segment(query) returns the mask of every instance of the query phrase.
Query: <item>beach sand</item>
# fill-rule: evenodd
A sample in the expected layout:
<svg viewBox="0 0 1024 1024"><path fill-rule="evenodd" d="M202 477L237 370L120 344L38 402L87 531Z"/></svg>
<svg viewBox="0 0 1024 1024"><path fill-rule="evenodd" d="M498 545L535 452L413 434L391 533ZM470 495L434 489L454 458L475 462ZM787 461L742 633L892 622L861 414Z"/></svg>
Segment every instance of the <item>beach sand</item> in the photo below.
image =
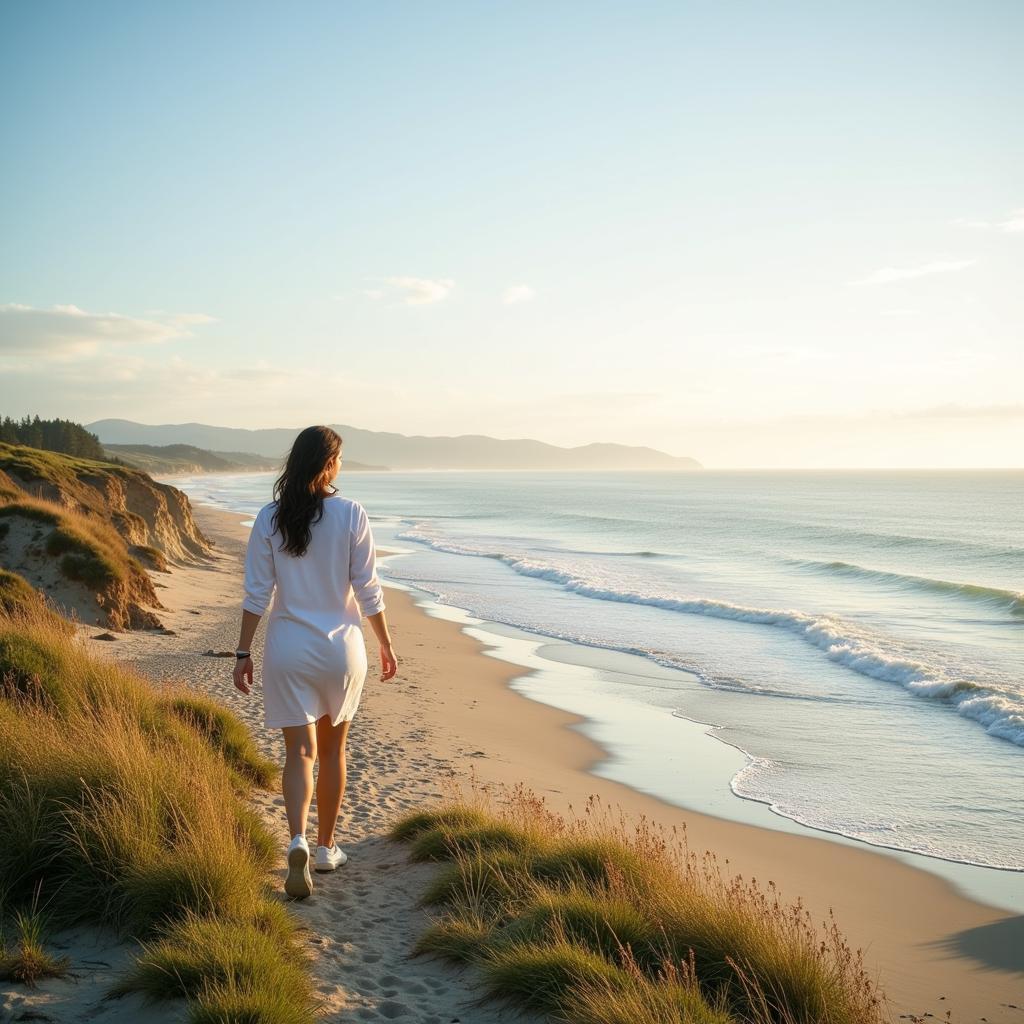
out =
<svg viewBox="0 0 1024 1024"><path fill-rule="evenodd" d="M486 1022L527 1018L488 1004L478 1005L472 974L424 958L408 958L412 943L428 919L415 903L436 867L407 865L404 850L383 837L400 813L436 800L453 779L532 788L555 810L582 810L593 793L606 805L669 827L685 827L691 850L712 850L738 874L776 883L787 898L800 897L819 921L831 910L854 947L863 947L869 968L888 996L893 1019L912 1014L959 1022L1024 1024L1024 918L980 905L958 894L946 881L873 850L726 821L676 807L587 773L606 754L576 729L581 719L518 695L507 684L525 670L494 657L456 623L428 615L407 592L386 589L387 613L400 663L397 680L382 684L376 677L379 665L369 628L371 672L350 739L348 792L337 834L351 861L335 874L314 875L314 897L290 905L307 928L314 978L332 1019ZM239 515L199 506L195 511L200 528L217 543L212 566L181 569L159 578L163 621L176 635L120 634L115 642L89 640L93 648L132 662L153 678L178 678L219 697L248 723L265 753L281 761L280 731L264 731L258 685L247 698L231 684L232 659L207 656L205 650L232 651L237 638L243 548L247 534ZM94 1016L65 1015L60 990L67 982L51 982L41 990L39 1006L55 1020L169 1020L166 1010L140 1017L136 1000L121 1010L109 1003ZM288 835L281 798L269 792L256 801L284 845Z"/></svg>

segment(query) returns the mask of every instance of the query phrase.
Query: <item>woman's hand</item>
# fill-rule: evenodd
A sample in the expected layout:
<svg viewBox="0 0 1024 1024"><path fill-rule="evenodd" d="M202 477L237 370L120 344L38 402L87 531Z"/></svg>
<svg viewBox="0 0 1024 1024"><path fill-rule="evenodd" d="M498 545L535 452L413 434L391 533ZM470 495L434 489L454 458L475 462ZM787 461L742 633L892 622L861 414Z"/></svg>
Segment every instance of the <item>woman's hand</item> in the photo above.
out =
<svg viewBox="0 0 1024 1024"><path fill-rule="evenodd" d="M380 678L381 682L393 679L397 671L398 664L398 660L390 643L385 643L380 645L380 655L382 671Z"/></svg>
<svg viewBox="0 0 1024 1024"><path fill-rule="evenodd" d="M236 658L236 663L233 674L234 686L244 694L249 694L253 683L253 662L251 656L244 658Z"/></svg>

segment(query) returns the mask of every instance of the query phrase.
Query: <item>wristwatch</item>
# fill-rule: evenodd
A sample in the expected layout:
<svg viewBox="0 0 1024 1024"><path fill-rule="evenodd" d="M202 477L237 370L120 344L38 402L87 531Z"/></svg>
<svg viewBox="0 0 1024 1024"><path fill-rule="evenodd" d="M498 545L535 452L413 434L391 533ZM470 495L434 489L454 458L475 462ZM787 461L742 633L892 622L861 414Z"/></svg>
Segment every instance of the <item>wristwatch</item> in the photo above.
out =
<svg viewBox="0 0 1024 1024"><path fill-rule="evenodd" d="M244 651L236 650L235 655L237 660L242 660L250 657L250 651Z"/></svg>

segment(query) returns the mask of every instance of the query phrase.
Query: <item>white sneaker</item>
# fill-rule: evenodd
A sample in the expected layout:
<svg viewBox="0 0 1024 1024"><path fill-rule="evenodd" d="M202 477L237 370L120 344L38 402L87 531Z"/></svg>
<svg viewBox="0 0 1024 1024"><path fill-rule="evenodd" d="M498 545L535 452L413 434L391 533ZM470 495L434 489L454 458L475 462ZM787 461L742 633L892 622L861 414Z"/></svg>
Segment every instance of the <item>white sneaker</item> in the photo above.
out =
<svg viewBox="0 0 1024 1024"><path fill-rule="evenodd" d="M348 858L344 851L335 843L330 847L318 846L316 851L315 868L316 872L329 872L346 863Z"/></svg>
<svg viewBox="0 0 1024 1024"><path fill-rule="evenodd" d="M297 835L292 840L287 853L288 872L284 884L286 894L294 898L308 898L312 892L312 882L309 870L310 852L305 836Z"/></svg>

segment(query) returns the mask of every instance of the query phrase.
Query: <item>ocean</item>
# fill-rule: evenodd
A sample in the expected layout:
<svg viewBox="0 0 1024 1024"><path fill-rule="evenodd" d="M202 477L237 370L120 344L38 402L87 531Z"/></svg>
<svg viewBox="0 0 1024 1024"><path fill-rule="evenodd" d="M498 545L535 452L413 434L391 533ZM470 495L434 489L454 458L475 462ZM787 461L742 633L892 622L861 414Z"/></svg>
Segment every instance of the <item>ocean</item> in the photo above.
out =
<svg viewBox="0 0 1024 1024"><path fill-rule="evenodd" d="M367 506L378 546L397 553L381 560L380 575L445 607L462 611L500 634L533 636L544 663L589 666L586 677L534 672L522 692L587 716L612 757L602 772L677 804L740 820L808 829L925 858L1020 872L1024 863L1024 472L722 472L687 473L371 472L341 474L339 489ZM269 499L273 474L175 478L192 499L251 514Z"/></svg>

